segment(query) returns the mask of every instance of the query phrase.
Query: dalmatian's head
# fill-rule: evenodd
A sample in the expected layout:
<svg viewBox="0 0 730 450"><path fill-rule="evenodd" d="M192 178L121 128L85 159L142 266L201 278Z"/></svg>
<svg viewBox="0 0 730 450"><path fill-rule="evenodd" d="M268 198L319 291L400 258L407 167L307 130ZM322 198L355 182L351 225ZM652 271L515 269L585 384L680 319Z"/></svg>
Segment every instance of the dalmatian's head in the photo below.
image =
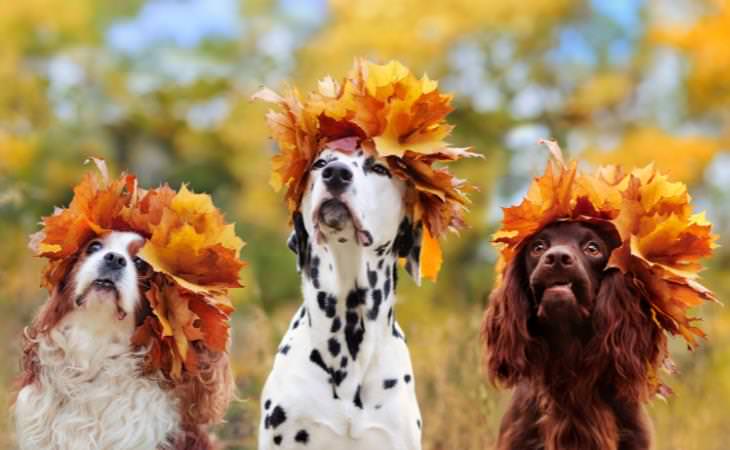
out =
<svg viewBox="0 0 730 450"><path fill-rule="evenodd" d="M406 182L391 173L386 162L363 150L348 152L329 148L322 151L310 168L299 211L293 216L294 230L289 242L290 248L298 254L298 265L300 270L306 262L312 246L357 246L369 251L382 253L384 249L409 260L409 272L418 274L418 256L415 250L420 244L420 227L413 227L406 213Z"/></svg>

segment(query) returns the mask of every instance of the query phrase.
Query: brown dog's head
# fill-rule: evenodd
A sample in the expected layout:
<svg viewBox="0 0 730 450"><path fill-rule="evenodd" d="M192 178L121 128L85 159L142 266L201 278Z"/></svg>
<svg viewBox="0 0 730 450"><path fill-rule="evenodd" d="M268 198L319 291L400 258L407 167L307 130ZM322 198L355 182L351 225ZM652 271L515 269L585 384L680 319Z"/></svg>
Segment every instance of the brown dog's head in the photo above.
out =
<svg viewBox="0 0 730 450"><path fill-rule="evenodd" d="M579 326L590 317L600 285L604 275L604 270L611 250L619 244L614 238L580 222L558 222L542 230L529 241L523 251L522 261L529 285L530 300L535 310L538 321L545 328L559 327L568 330L573 326Z"/></svg>
<svg viewBox="0 0 730 450"><path fill-rule="evenodd" d="M576 221L553 222L530 238L506 268L501 285L492 292L482 329L487 374L492 381L511 386L524 379L543 376L548 365L568 350L567 346L580 349L581 369L594 371L583 375L583 380L612 379L619 386L628 386L624 391L635 398L646 383L649 371L647 365L656 365L660 357L664 337L650 318L647 301L628 287L622 273L615 269L606 269L611 252L621 243L614 229Z"/></svg>

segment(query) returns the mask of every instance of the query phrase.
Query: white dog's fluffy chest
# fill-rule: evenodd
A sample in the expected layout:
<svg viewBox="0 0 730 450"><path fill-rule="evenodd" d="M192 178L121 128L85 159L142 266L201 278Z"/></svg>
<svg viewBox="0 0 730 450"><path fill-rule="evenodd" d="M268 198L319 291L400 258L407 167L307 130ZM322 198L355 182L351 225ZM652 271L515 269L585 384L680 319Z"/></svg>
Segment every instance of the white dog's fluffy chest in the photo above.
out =
<svg viewBox="0 0 730 450"><path fill-rule="evenodd" d="M139 374L140 355L130 351L128 343L128 330L110 330L103 336L89 334L73 325L73 317L60 324L38 342L38 353L41 369L35 382L22 389L18 396L15 408L17 435L21 450L141 450L165 449L168 435L179 430L180 423L177 402L171 394L161 388L157 381Z"/></svg>
<svg viewBox="0 0 730 450"><path fill-rule="evenodd" d="M302 322L308 320L299 312L284 337L272 371L263 390L259 443L259 450L303 448L302 444L321 450L416 450L421 448L421 420L416 395L410 358L407 347L395 323L376 340L363 342L362 353L369 353L374 356L364 367L350 361L346 367L348 375L334 391L326 373L311 357L315 349L308 334L312 330ZM365 348L370 344L378 345L377 351ZM294 326L298 319L300 324Z"/></svg>

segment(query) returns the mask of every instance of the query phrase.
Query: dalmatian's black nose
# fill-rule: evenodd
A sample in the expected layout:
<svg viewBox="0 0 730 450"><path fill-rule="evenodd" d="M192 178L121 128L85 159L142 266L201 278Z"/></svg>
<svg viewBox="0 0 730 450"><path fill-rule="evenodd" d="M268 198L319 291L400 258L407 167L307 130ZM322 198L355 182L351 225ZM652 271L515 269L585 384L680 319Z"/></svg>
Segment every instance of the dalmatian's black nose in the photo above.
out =
<svg viewBox="0 0 730 450"><path fill-rule="evenodd" d="M342 193L352 182L353 174L351 170L344 164L335 162L328 165L322 173L323 180L329 192L335 195Z"/></svg>

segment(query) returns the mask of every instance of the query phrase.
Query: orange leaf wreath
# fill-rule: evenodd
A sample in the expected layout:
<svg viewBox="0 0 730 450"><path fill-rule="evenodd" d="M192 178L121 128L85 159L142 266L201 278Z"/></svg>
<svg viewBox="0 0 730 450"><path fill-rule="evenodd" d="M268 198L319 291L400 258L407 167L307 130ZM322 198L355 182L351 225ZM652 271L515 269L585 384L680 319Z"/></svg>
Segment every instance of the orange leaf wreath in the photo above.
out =
<svg viewBox="0 0 730 450"><path fill-rule="evenodd" d="M318 88L305 98L293 87L281 95L267 88L262 89L251 98L277 104L281 110L267 113L267 121L280 152L273 157L272 185L277 191L286 185L286 198L289 210L294 213L299 207L309 169L319 153L327 146L349 152L359 147L385 160L393 173L407 182L409 189L407 196L409 211L414 222L425 224L421 252L421 275L435 281L441 264L441 251L438 239L450 230L457 231L465 227L464 214L468 200L465 193L476 188L456 178L447 169L433 167L436 162L446 163L466 157L480 157L468 148L455 148L444 141L454 127L446 123L445 118L453 109L451 105L452 96L438 91L438 83L425 76L419 79L396 60L381 66L358 58L349 74L340 84L329 76L319 81Z"/></svg>
<svg viewBox="0 0 730 450"><path fill-rule="evenodd" d="M610 226L618 233L622 244L611 253L607 267L621 270L627 281L650 304L654 322L665 332L683 337L691 349L697 346L697 338L705 337L703 331L694 324L698 319L688 316L688 309L708 301L717 301L713 293L698 282L702 258L711 256L717 236L712 234L710 224L703 213L696 214L692 212L691 198L684 183L671 181L667 176L658 172L652 165L627 171L615 165L602 166L594 173L588 174L579 172L575 161L565 164L561 151L555 142L541 141L547 144L555 161L549 161L544 175L536 178L530 187L527 195L519 205L505 208L502 227L494 234L493 241L501 253L497 269L500 276L507 265L518 253L530 237L552 222L562 220L583 221ZM655 390L661 387L657 378L653 376Z"/></svg>
<svg viewBox="0 0 730 450"><path fill-rule="evenodd" d="M153 312L135 332L132 343L149 348L146 360L147 370L161 370L174 379L179 379L184 371L193 374L198 371L196 353L189 347L203 347L216 352L225 352L229 334L229 318L234 309L227 296L228 288L241 287L238 271L246 265L238 258L244 242L236 236L233 224L227 224L222 214L213 204L210 195L191 193L184 184L177 192L166 185L147 190L140 188L134 175L124 174L117 179L110 179L104 160L93 159L101 174L88 173L74 189L74 196L68 208L58 209L42 221L43 229L31 236L30 247L36 254L49 260L42 278L42 285L52 291L74 264L78 252L91 239L112 231L130 231L138 233L147 240L138 253L154 270L145 295Z"/></svg>

